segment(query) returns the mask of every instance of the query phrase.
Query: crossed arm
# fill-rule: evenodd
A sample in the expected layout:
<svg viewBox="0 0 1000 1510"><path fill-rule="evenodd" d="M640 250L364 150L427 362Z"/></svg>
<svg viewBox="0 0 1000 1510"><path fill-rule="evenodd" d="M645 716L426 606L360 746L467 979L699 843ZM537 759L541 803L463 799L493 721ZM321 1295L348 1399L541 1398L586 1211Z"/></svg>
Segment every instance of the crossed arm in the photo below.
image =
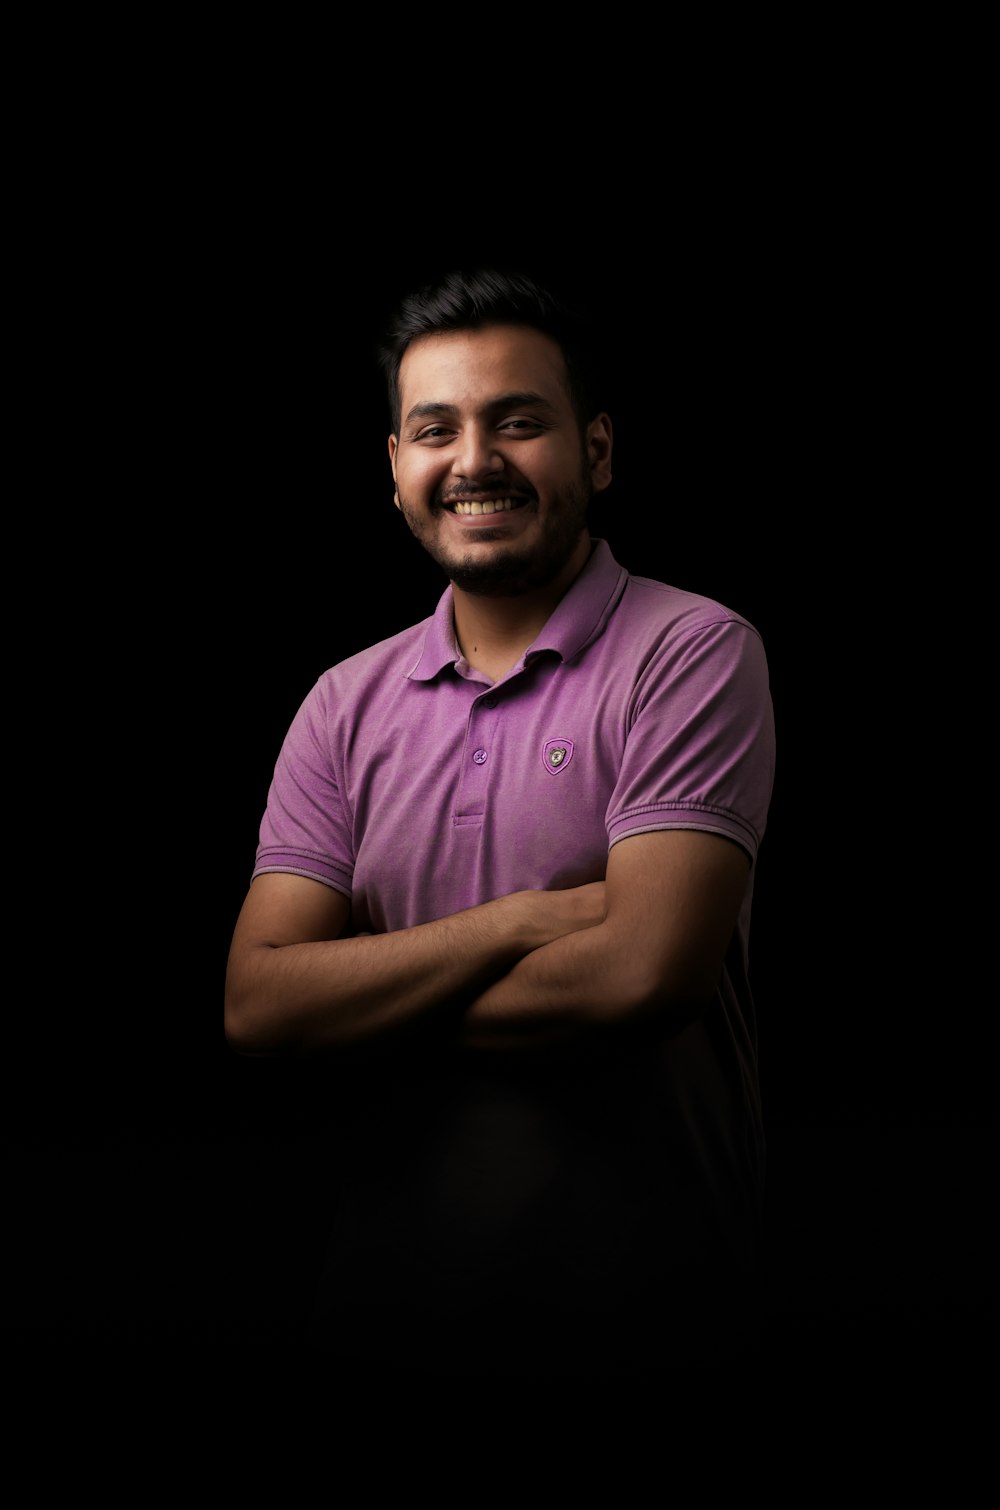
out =
<svg viewBox="0 0 1000 1510"><path fill-rule="evenodd" d="M339 892L309 879L283 874L263 874L252 883L237 920L228 961L225 996L225 1034L236 1051L256 1055L362 1048L394 1043L407 1033L439 1030L472 1049L489 1051L528 1049L584 1039L598 1031L653 1021L669 1032L690 1022L715 990L747 885L749 858L739 846L720 836L692 830L667 830L623 838L610 852L605 880L563 891L518 891L417 927L382 935L349 936L350 901Z"/></svg>

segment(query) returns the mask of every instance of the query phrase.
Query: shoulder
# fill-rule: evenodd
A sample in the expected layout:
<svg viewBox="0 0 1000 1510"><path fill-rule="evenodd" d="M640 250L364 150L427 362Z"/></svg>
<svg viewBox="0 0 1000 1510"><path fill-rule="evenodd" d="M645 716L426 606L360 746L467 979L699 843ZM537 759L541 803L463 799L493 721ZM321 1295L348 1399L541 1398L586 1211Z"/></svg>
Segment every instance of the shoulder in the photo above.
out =
<svg viewBox="0 0 1000 1510"><path fill-rule="evenodd" d="M643 617L664 627L683 632L716 626L733 626L760 638L759 632L754 624L742 614L716 599L657 580L628 573L620 607L627 613Z"/></svg>
<svg viewBox="0 0 1000 1510"><path fill-rule="evenodd" d="M342 697L347 692L363 693L371 688L383 685L385 679L396 676L405 681L420 656L433 617L429 617L380 641L375 642L331 665L318 679L314 690L319 696L330 692Z"/></svg>
<svg viewBox="0 0 1000 1510"><path fill-rule="evenodd" d="M602 640L606 650L612 646L629 664L644 663L657 647L677 646L693 638L707 644L746 639L754 641L752 653L762 654L762 637L753 622L718 599L631 571L614 557L606 541L599 539L581 580L577 604L583 607L573 622L578 632L583 625L587 633L581 645L593 647Z"/></svg>
<svg viewBox="0 0 1000 1510"><path fill-rule="evenodd" d="M372 715L379 718L400 699L405 698L411 685L410 674L419 660L429 621L422 621L345 657L331 665L319 675L301 700L287 735L288 745L327 743L332 739L349 739L361 721Z"/></svg>
<svg viewBox="0 0 1000 1510"><path fill-rule="evenodd" d="M767 681L767 657L761 633L747 617L711 597L648 578L629 575L610 628L614 642L621 648L622 656L629 655L650 673L656 666L673 674L714 666L716 675L722 675L726 668L734 675L738 668L755 668L755 676Z"/></svg>

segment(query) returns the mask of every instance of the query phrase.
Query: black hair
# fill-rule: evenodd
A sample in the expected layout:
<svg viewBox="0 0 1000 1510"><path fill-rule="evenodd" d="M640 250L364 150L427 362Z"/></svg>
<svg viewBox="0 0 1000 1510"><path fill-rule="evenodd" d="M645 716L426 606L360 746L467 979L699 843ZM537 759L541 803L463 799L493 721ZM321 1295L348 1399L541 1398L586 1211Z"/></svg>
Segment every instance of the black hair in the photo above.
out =
<svg viewBox="0 0 1000 1510"><path fill-rule="evenodd" d="M470 270L455 270L403 298L387 324L376 354L385 379L392 432L398 435L401 421L400 366L407 348L418 337L439 332L480 328L492 324L524 324L545 333L559 345L564 357L571 400L582 431L597 412L597 340L594 319L581 305L557 293L527 273L494 267L480 267Z"/></svg>

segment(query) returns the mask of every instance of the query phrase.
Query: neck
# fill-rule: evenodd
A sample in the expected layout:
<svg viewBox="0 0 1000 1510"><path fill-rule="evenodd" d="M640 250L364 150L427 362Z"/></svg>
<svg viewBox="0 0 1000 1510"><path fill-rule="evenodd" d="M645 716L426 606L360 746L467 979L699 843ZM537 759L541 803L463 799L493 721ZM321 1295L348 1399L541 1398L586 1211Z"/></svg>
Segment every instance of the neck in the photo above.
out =
<svg viewBox="0 0 1000 1510"><path fill-rule="evenodd" d="M453 612L458 646L467 662L496 681L514 666L541 630L581 569L583 563L575 555L559 575L546 586L521 595L506 597L493 597L471 594L452 583Z"/></svg>
<svg viewBox="0 0 1000 1510"><path fill-rule="evenodd" d="M505 614L494 600L481 612L482 599L461 606L456 592L454 598L454 616L457 641L463 656L471 665L496 681L514 666L545 624L551 610L539 611L533 614L519 613Z"/></svg>

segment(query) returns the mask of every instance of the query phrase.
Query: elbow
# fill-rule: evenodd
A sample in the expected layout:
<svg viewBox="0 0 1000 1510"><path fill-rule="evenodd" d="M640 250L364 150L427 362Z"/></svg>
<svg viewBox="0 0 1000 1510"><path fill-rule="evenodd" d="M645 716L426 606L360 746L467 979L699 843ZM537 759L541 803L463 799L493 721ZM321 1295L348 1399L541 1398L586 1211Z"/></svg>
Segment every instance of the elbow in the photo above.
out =
<svg viewBox="0 0 1000 1510"><path fill-rule="evenodd" d="M227 997L224 1012L224 1033L226 1042L230 1050L241 1056L255 1056L261 1053L259 1032L255 1032L251 1017Z"/></svg>
<svg viewBox="0 0 1000 1510"><path fill-rule="evenodd" d="M714 998L717 982L697 973L676 972L666 976L629 968L620 978L619 991L607 998L600 1016L604 1018L603 1026L622 1029L627 1036L663 1038L681 1033L702 1016Z"/></svg>
<svg viewBox="0 0 1000 1510"><path fill-rule="evenodd" d="M224 1035L228 1048L235 1053L241 1055L253 1054L255 1050L253 1046L253 1037L248 1033L246 1024L242 1015L232 1009L227 1000L224 1016Z"/></svg>
<svg viewBox="0 0 1000 1510"><path fill-rule="evenodd" d="M224 1011L224 1034L227 1045L237 1055L253 1057L272 1057L280 1053L284 1047L266 1013L254 999L251 993L241 992L229 983L225 992Z"/></svg>

